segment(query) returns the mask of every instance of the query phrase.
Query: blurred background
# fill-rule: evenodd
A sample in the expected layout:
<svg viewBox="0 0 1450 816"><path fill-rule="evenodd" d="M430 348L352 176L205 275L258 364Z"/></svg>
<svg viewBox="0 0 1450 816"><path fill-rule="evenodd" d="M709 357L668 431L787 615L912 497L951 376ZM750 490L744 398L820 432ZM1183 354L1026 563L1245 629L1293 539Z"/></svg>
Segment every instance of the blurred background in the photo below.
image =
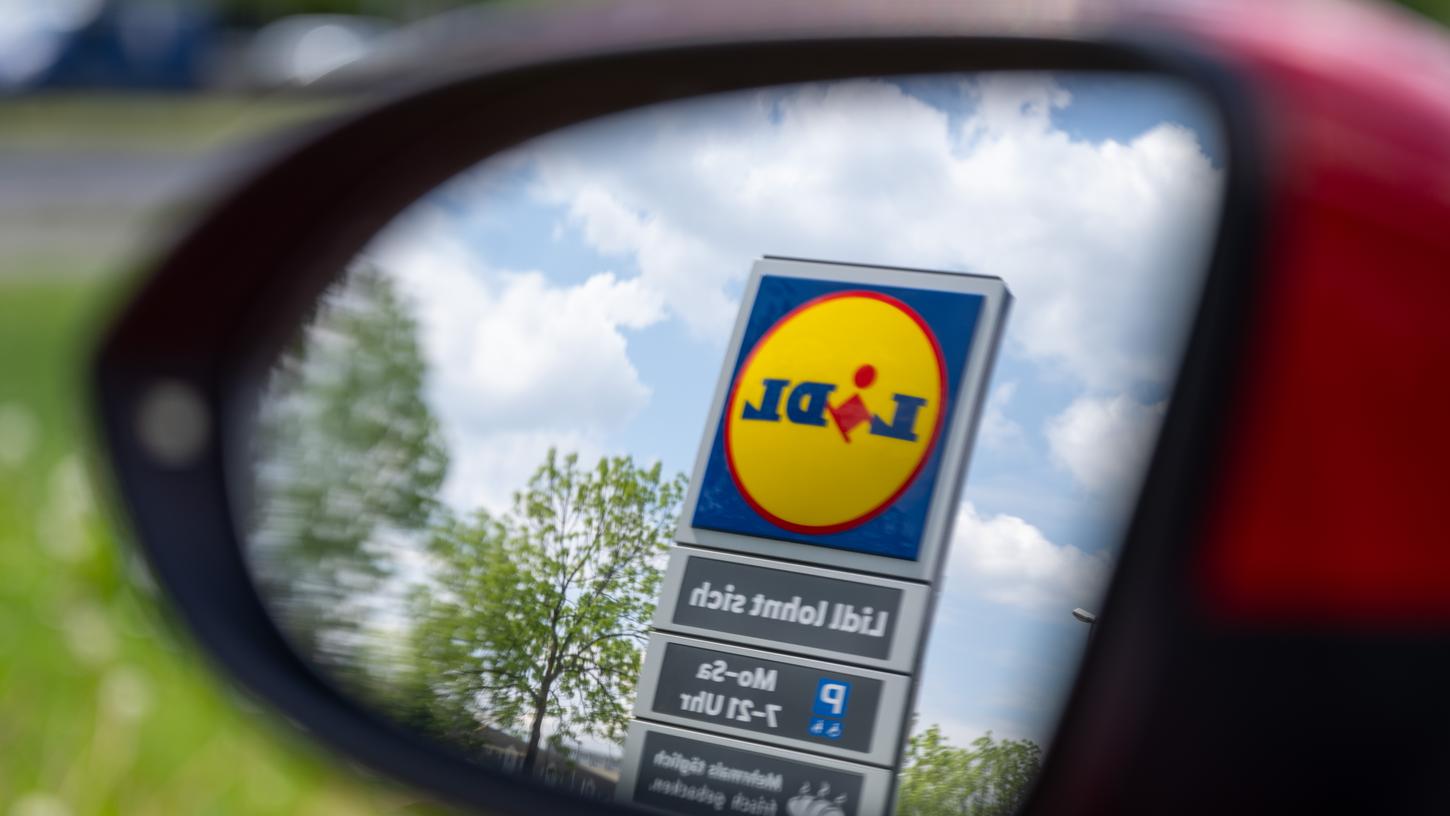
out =
<svg viewBox="0 0 1450 816"><path fill-rule="evenodd" d="M350 69L412 51L468 8L448 0L0 0L0 816L58 816L99 813L432 813L437 807L325 755L219 682L158 604L143 568L119 539L107 507L94 496L80 377L86 348L114 298L213 191L264 153L268 143L347 111L371 98ZM1411 0L1410 12L1450 22L1450 0Z"/></svg>
<svg viewBox="0 0 1450 816"><path fill-rule="evenodd" d="M158 604L143 570L118 538L108 509L94 495L79 377L88 345L108 307L172 232L183 227L211 192L266 151L267 143L368 101L366 94L324 81L327 72L416 36L458 4L434 0L226 0L186 3L167 0L0 0L0 816L65 816L69 814L289 813L320 814L427 812L437 809L330 758L221 683Z"/></svg>

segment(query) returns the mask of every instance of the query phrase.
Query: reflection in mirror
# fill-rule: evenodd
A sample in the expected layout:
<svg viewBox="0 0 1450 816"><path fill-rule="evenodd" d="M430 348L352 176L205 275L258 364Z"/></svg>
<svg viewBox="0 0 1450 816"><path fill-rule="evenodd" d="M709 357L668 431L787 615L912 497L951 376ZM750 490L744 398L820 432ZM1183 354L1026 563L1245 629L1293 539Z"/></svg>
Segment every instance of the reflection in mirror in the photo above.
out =
<svg viewBox="0 0 1450 816"><path fill-rule="evenodd" d="M259 407L247 552L263 595L298 651L348 693L488 765L601 799L615 797L656 597L750 265L766 254L1000 276L1016 297L980 420L914 705L895 798L899 813L1009 813L1035 773L1097 610L1175 375L1217 221L1225 159L1214 111L1184 85L1145 75L1000 73L843 81L765 89L649 107L562 130L487 160L419 201L373 241L338 279L272 373ZM767 779L742 800L710 798L741 789L703 775L679 798L681 812L858 813L866 806L839 789Z"/></svg>

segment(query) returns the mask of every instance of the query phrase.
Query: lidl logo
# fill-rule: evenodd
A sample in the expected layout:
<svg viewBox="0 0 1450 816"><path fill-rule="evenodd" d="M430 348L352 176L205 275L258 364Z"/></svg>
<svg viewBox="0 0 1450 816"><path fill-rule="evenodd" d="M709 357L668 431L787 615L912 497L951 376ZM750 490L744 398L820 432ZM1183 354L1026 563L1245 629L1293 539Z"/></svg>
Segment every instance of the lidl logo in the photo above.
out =
<svg viewBox="0 0 1450 816"><path fill-rule="evenodd" d="M691 521L696 527L915 559L939 464L940 446L983 299L979 294L854 284L765 274L761 278L740 337L736 361Z"/></svg>
<svg viewBox="0 0 1450 816"><path fill-rule="evenodd" d="M737 375L725 419L725 447L729 469L743 497L760 515L784 529L805 533L834 533L857 526L884 511L918 476L939 435L947 379L941 349L929 326L913 309L894 297L867 290L848 290L820 296L799 306L774 324L755 345Z"/></svg>

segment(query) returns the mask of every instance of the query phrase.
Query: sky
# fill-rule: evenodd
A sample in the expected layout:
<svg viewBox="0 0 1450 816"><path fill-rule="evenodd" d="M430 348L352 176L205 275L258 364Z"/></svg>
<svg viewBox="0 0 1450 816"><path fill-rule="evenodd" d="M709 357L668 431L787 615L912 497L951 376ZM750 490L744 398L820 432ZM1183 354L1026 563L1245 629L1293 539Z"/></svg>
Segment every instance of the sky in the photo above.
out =
<svg viewBox="0 0 1450 816"><path fill-rule="evenodd" d="M1069 615L1075 606L1096 610L1167 399L1216 224L1225 156L1212 110L1180 85L1143 76L1003 73L842 81L735 93L633 111L560 131L489 159L418 202L364 251L397 279L420 321L429 374L427 398L442 423L453 461L443 495L457 510L503 510L551 445L591 459L618 452L690 473L745 278L756 258L777 255L1000 275L1016 297L971 458L918 700L918 724L938 724L959 745L985 733L1046 742L1089 631Z"/></svg>

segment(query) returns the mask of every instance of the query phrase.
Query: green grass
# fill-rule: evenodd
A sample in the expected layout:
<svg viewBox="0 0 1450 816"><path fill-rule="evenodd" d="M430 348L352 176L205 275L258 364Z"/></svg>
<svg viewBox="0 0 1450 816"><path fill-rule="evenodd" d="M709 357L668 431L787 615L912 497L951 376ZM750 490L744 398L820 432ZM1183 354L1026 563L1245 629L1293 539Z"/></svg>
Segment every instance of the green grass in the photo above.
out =
<svg viewBox="0 0 1450 816"><path fill-rule="evenodd" d="M152 590L114 522L118 513L94 492L81 378L89 343L122 284L116 259L63 245L31 254L0 255L0 816L259 813L360 814L411 811L416 797L344 766L228 687L178 629ZM9 101L0 108L0 149L35 152L97 149L111 151L202 151L302 121L337 107L327 100L61 95Z"/></svg>
<svg viewBox="0 0 1450 816"><path fill-rule="evenodd" d="M8 100L0 108L0 150L49 152L73 150L168 152L204 150L317 118L345 107L345 100L305 94L229 95L201 96L174 94L103 94L76 92L42 94Z"/></svg>
<svg viewBox="0 0 1450 816"><path fill-rule="evenodd" d="M111 523L90 482L79 383L83 354L115 283L88 284L72 278L64 282L0 283L0 815L27 816L42 814L382 813L412 810L413 796L345 768L285 729L268 713L227 688L172 625Z"/></svg>

